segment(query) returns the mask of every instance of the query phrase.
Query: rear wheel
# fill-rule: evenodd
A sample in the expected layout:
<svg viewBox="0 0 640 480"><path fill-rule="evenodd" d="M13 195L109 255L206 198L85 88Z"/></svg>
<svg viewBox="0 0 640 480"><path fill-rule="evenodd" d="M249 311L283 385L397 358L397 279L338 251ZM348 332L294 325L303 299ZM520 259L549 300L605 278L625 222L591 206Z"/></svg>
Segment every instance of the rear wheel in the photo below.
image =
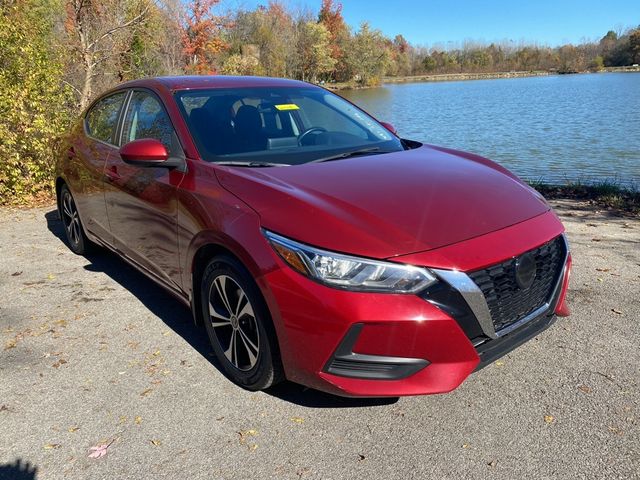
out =
<svg viewBox="0 0 640 480"><path fill-rule="evenodd" d="M235 383L249 390L260 390L268 388L283 379L282 370L275 333L268 310L258 288L248 272L236 259L225 255L213 257L205 270L201 285L202 312L207 332L215 354L224 371Z"/></svg>
<svg viewBox="0 0 640 480"><path fill-rule="evenodd" d="M60 190L59 199L59 211L64 227L65 235L68 245L73 252L79 255L83 255L87 253L92 245L86 236L79 215L75 202L71 193L66 185L63 185Z"/></svg>

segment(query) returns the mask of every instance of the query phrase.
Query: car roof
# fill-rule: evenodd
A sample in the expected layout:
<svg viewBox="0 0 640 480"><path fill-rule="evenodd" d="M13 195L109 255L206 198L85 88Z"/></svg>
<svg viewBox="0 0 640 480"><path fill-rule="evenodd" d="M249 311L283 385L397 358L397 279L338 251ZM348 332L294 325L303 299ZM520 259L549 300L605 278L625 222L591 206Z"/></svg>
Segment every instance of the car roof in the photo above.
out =
<svg viewBox="0 0 640 480"><path fill-rule="evenodd" d="M149 78L135 80L119 85L118 88L129 87L160 86L172 91L179 90L199 89L222 88L259 87L308 87L313 85L308 83L296 80L266 77L244 76L202 75L200 76L169 76Z"/></svg>

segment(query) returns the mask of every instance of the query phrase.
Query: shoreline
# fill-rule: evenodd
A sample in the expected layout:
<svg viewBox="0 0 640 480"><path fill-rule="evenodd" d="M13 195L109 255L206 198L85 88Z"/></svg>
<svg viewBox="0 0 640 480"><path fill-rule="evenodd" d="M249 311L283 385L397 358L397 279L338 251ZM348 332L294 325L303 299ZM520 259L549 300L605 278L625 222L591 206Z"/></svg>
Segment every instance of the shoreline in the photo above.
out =
<svg viewBox="0 0 640 480"><path fill-rule="evenodd" d="M640 72L640 67L628 66L623 67L607 67L602 70L596 72L590 71L561 73L554 71L521 71L499 72L469 73L429 74L408 76L388 77L384 77L382 83L378 85L368 86L364 86L351 82L328 83L323 85L326 88L333 91L366 89L373 88L377 88L387 85L411 83L421 83L440 82L463 81L517 78L539 77L563 75L572 75L598 73L631 73Z"/></svg>
<svg viewBox="0 0 640 480"><path fill-rule="evenodd" d="M556 184L528 179L522 180L549 200L566 199L570 200L587 201L592 205L599 206L623 215L629 215L633 217L640 217L640 191L635 189L622 186L614 182L607 181L603 181L587 184L580 182L571 182L564 184Z"/></svg>

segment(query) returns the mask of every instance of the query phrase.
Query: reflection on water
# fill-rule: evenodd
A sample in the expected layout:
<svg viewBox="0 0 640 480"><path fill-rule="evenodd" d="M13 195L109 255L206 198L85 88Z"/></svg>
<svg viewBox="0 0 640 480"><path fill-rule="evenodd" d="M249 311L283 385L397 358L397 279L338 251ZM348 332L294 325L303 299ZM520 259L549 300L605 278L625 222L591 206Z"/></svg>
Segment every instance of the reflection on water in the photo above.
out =
<svg viewBox="0 0 640 480"><path fill-rule="evenodd" d="M608 73L508 79L390 85L381 88L339 92L345 97L359 105L381 120L391 122L403 137L478 153L502 164L524 178L543 179L550 182L616 180L624 184L640 186L640 73Z"/></svg>

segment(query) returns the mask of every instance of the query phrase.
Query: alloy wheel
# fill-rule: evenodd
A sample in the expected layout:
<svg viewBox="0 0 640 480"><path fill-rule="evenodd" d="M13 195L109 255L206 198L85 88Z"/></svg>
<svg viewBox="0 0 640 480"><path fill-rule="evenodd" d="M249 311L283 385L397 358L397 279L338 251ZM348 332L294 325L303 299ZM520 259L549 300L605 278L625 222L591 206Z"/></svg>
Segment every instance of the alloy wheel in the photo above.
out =
<svg viewBox="0 0 640 480"><path fill-rule="evenodd" d="M65 191L62 200L62 213L63 221L68 238L74 247L79 245L81 237L81 227L78 212L74 201L69 191Z"/></svg>
<svg viewBox="0 0 640 480"><path fill-rule="evenodd" d="M237 369L241 371L249 371L257 364L260 351L260 334L254 310L244 290L234 279L227 275L219 275L213 280L209 292L209 320L219 344L227 360Z"/></svg>

